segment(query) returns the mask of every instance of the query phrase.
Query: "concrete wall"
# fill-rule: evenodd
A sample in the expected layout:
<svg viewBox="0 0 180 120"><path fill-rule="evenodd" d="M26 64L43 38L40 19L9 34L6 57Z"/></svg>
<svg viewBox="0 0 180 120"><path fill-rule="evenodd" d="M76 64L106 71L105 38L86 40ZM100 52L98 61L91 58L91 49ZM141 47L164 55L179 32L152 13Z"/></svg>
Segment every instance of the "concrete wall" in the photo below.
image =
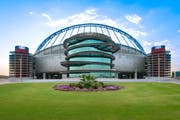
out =
<svg viewBox="0 0 180 120"><path fill-rule="evenodd" d="M126 72L144 72L145 68L144 69L145 65L145 55L135 49L127 47L128 46L120 46L120 50L115 53L114 52L115 60L113 62L114 66L115 64L114 69L115 69L119 71Z"/></svg>
<svg viewBox="0 0 180 120"><path fill-rule="evenodd" d="M119 52L115 54L115 60L113 62L114 66L115 64L114 69L115 69L119 71L126 72L135 72L135 71L139 72L143 72L144 70L144 56L140 55L129 54L125 53L126 54Z"/></svg>
<svg viewBox="0 0 180 120"><path fill-rule="evenodd" d="M35 65L36 71L35 71L36 73L51 72L58 72L67 70L66 68L62 66L60 62L65 61L64 49L62 45L58 46L55 46L53 47L40 52L39 53L34 55L35 59Z"/></svg>

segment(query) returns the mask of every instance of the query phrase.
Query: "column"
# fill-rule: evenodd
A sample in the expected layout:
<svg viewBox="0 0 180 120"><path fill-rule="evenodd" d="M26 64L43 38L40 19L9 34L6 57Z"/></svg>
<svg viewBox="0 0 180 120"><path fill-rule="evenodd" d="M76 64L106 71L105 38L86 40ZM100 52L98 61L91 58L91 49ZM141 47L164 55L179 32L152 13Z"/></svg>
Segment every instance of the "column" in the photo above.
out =
<svg viewBox="0 0 180 120"><path fill-rule="evenodd" d="M46 79L46 73L43 73L43 79Z"/></svg>
<svg viewBox="0 0 180 120"><path fill-rule="evenodd" d="M137 69L134 74L134 79L137 79Z"/></svg>

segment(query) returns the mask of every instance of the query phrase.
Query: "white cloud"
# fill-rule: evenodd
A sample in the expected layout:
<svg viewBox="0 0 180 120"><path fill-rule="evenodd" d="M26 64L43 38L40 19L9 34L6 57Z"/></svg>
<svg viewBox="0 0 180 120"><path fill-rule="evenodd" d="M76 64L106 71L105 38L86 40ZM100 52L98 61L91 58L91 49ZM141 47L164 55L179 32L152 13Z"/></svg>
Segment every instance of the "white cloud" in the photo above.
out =
<svg viewBox="0 0 180 120"><path fill-rule="evenodd" d="M143 37L147 36L147 33L136 29L132 28L125 27L124 30L126 31L131 35L136 38L141 37L139 36Z"/></svg>
<svg viewBox="0 0 180 120"><path fill-rule="evenodd" d="M128 27L128 23L125 21L120 20L118 19L114 19L116 20L109 18L110 17L104 15L100 15L98 14L96 9L91 8L84 11L83 12L72 15L65 18L54 20L46 13L42 13L41 15L49 20L45 23L50 27L59 27L63 28L72 25L84 23L99 23L108 25L112 26L117 27L122 30L125 31L134 37L137 38L141 36L143 37L147 35L147 33L136 29L134 28ZM136 15L137 19L141 19L142 18L138 18L140 17ZM137 23L141 20L136 20L136 24Z"/></svg>
<svg viewBox="0 0 180 120"><path fill-rule="evenodd" d="M174 48L172 44L171 44L169 40L161 40L159 41L150 41L152 42L148 41L143 41L143 43L142 44L145 50L145 51L149 53L151 51L151 47L156 46L165 45L166 46L166 50L170 50L173 55L175 52L173 48Z"/></svg>
<svg viewBox="0 0 180 120"><path fill-rule="evenodd" d="M28 13L31 15L34 13L31 11Z"/></svg>
<svg viewBox="0 0 180 120"><path fill-rule="evenodd" d="M153 46L154 44L154 46L165 45L167 50L172 50L172 46L169 40L161 40L163 41L158 41L154 42Z"/></svg>
<svg viewBox="0 0 180 120"><path fill-rule="evenodd" d="M97 15L96 10L94 9L87 9L87 10L81 13L72 15L67 17L67 18L62 19L54 20L51 19L50 16L45 13L44 13L41 15L47 18L48 18L48 22L46 22L47 25L51 27L68 27L66 26L82 23L93 22L97 22L101 19L99 17L101 16ZM104 16L101 17L104 18ZM102 19L101 20L102 22Z"/></svg>
<svg viewBox="0 0 180 120"><path fill-rule="evenodd" d="M141 17L135 14L131 14L133 15L126 15L125 18L130 22L135 24L139 24L139 22L143 19Z"/></svg>
<svg viewBox="0 0 180 120"><path fill-rule="evenodd" d="M180 33L180 29L178 30L176 31Z"/></svg>
<svg viewBox="0 0 180 120"><path fill-rule="evenodd" d="M44 13L41 14L41 15L46 18L47 18L50 23L52 21L50 16L48 14Z"/></svg>
<svg viewBox="0 0 180 120"><path fill-rule="evenodd" d="M142 44L143 47L147 53L149 53L151 49L151 48L153 45L153 43L148 41L143 41Z"/></svg>

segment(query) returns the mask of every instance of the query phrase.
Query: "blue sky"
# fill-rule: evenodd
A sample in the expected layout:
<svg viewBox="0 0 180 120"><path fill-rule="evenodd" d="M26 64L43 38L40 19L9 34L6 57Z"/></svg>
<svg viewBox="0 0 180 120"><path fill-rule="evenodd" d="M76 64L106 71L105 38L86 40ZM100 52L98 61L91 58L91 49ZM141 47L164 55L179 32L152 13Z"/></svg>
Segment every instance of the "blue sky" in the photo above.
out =
<svg viewBox="0 0 180 120"><path fill-rule="evenodd" d="M167 49L171 51L172 57L172 70L180 70L180 27L180 7L179 9L180 1L178 0L153 0L149 1L145 0L0 0L0 52L1 50L0 59L0 75L8 75L8 71L9 51L13 51L15 45L20 45L29 47L31 53L34 53L39 44L47 37L54 32L70 25L81 23L87 23L92 22L101 23L113 26L122 30L128 33L137 39L144 48L147 53L149 53L152 46L161 44L166 45Z"/></svg>

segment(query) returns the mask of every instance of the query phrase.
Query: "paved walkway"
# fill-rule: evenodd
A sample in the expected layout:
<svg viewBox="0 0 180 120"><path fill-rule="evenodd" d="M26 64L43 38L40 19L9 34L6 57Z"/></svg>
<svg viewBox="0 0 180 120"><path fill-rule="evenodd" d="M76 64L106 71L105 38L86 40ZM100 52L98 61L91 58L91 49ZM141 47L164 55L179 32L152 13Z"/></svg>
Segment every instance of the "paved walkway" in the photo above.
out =
<svg viewBox="0 0 180 120"><path fill-rule="evenodd" d="M124 79L108 78L97 78L98 81L109 82L158 82L171 83L180 84L180 80L178 80L170 78L165 78L157 79L159 78L147 79ZM18 79L0 79L0 84L16 83L20 83L22 82L26 83L37 82L76 82L80 81L80 78L67 78L65 79L45 79L47 80L41 79L22 79L24 80Z"/></svg>
<svg viewBox="0 0 180 120"><path fill-rule="evenodd" d="M7 84L11 82L7 79L0 79L0 84Z"/></svg>

